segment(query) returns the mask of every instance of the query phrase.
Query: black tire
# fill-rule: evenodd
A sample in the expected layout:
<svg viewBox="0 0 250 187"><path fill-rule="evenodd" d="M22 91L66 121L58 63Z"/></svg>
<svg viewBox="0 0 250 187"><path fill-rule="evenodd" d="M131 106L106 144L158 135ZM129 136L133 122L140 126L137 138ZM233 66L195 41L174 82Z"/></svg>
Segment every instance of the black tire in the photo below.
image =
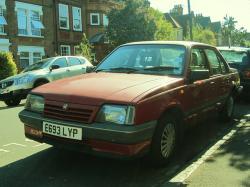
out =
<svg viewBox="0 0 250 187"><path fill-rule="evenodd" d="M41 86L48 83L48 81L42 80L40 81L39 81L34 84L34 88Z"/></svg>
<svg viewBox="0 0 250 187"><path fill-rule="evenodd" d="M12 99L5 100L4 103L8 106L12 107L17 106L20 104L21 100L22 99L16 98L10 98Z"/></svg>
<svg viewBox="0 0 250 187"><path fill-rule="evenodd" d="M223 107L220 113L220 117L219 115L221 121L223 122L227 122L231 121L234 113L235 100L233 96L231 94L227 99L224 106Z"/></svg>
<svg viewBox="0 0 250 187"><path fill-rule="evenodd" d="M163 166L168 163L171 157L177 149L179 143L181 138L180 127L180 122L178 122L177 117L174 116L176 115L164 115L159 121L152 139L151 148L150 152L148 156L149 156L150 163L154 165L155 166Z"/></svg>

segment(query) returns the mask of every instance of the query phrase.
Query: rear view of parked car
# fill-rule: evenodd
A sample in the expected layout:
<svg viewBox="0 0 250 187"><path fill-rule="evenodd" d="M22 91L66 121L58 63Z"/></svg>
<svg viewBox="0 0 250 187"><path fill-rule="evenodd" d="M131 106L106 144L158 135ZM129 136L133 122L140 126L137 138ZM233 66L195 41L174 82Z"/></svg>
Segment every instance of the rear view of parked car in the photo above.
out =
<svg viewBox="0 0 250 187"><path fill-rule="evenodd" d="M250 92L250 48L236 47L230 47L232 48L226 47L221 47L217 48L219 49L221 53L224 57L230 66L231 67L236 69L239 71L241 82L242 87L243 85L243 94L245 94L247 96Z"/></svg>
<svg viewBox="0 0 250 187"><path fill-rule="evenodd" d="M19 74L0 81L0 101L4 101L6 105L11 106L15 106L19 104L22 99L26 98L27 94L34 88L47 83L60 79L74 76L86 73L86 69L93 66L87 59L83 57L67 56L56 57L45 59L29 66L25 69Z"/></svg>

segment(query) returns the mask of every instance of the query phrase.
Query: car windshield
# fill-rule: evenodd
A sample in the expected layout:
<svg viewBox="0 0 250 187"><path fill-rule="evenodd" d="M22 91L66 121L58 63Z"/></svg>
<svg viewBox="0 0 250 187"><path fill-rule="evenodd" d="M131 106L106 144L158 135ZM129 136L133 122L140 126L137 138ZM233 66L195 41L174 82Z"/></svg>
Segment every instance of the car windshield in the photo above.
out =
<svg viewBox="0 0 250 187"><path fill-rule="evenodd" d="M228 60L229 64L230 62L233 63L237 63L241 64L242 63L247 63L249 61L249 57L247 53L248 52L242 51L238 51L226 50L222 50L220 51L222 55L223 55L227 62Z"/></svg>
<svg viewBox="0 0 250 187"><path fill-rule="evenodd" d="M35 63L29 66L23 70L23 72L27 72L41 69L47 66L47 64L51 62L53 59L51 58L47 59L45 59Z"/></svg>
<svg viewBox="0 0 250 187"><path fill-rule="evenodd" d="M116 50L101 63L96 70L96 72L102 71L107 72L122 73L120 72L129 73L138 73L151 74L166 75L170 75L179 76L183 74L185 64L185 60L186 48L181 45L173 45L167 44L169 45L156 44L144 45L129 45L120 47Z"/></svg>

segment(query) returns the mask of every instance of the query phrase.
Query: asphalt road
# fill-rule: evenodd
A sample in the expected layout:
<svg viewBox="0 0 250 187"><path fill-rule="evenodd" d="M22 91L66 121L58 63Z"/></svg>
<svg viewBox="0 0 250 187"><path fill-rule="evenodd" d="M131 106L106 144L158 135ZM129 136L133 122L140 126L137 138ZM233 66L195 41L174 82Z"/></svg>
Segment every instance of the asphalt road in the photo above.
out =
<svg viewBox="0 0 250 187"><path fill-rule="evenodd" d="M23 104L14 108L6 108L3 103L0 103L0 187L23 186L49 187L64 186L85 186L90 187L94 186L111 187L126 186L124 187L140 186L144 187L151 186L160 186L174 176L178 172L185 168L190 161L203 152L211 145L226 134L233 126L237 124L244 115L249 113L249 105L245 104L238 104L236 110L236 120L229 124L219 124L215 118L191 130L187 131L184 141L181 148L169 164L163 168L153 168L147 165L146 161L142 159L131 161L125 161L102 158L90 156L81 153L59 150L48 145L39 143L25 139L22 124L18 118L18 112L23 109Z"/></svg>

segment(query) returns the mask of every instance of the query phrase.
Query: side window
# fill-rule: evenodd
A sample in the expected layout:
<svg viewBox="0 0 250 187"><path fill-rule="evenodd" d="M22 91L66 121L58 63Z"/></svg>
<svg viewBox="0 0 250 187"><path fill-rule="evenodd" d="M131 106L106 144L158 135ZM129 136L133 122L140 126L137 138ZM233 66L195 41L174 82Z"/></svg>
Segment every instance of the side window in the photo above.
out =
<svg viewBox="0 0 250 187"><path fill-rule="evenodd" d="M72 57L68 57L68 61L70 66L74 66L82 64L81 63L81 61L77 58Z"/></svg>
<svg viewBox="0 0 250 187"><path fill-rule="evenodd" d="M68 67L67 61L66 58L60 58L56 60L55 61L53 64L53 65L57 65L61 68Z"/></svg>
<svg viewBox="0 0 250 187"><path fill-rule="evenodd" d="M86 62L87 61L83 58L79 58L79 59L81 62L81 64L85 64Z"/></svg>
<svg viewBox="0 0 250 187"><path fill-rule="evenodd" d="M219 56L218 58L220 63L221 69L223 74L226 74L227 73L227 69L223 61Z"/></svg>
<svg viewBox="0 0 250 187"><path fill-rule="evenodd" d="M205 52L210 63L211 70L211 74L214 75L222 74L222 71L221 64L220 60L215 51L210 49L206 49Z"/></svg>
<svg viewBox="0 0 250 187"><path fill-rule="evenodd" d="M192 57L191 55L190 69L193 70L208 70L208 68L206 59L204 51L201 49L192 49L191 53Z"/></svg>

